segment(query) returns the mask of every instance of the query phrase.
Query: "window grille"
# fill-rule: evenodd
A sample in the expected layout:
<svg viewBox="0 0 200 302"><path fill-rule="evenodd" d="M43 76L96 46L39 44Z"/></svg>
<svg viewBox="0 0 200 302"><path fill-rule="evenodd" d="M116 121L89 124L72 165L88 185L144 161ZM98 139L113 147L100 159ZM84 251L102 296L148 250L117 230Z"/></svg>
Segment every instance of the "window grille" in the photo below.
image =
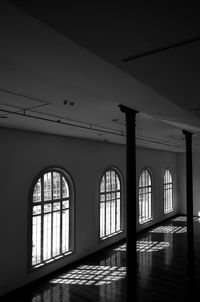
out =
<svg viewBox="0 0 200 302"><path fill-rule="evenodd" d="M164 174L164 213L166 214L173 211L173 188L172 175L169 169L166 169L165 173Z"/></svg>
<svg viewBox="0 0 200 302"><path fill-rule="evenodd" d="M70 251L70 231L71 209L71 187L69 179L65 173L58 169L50 169L44 173L34 182L32 194L32 254L31 267L37 267L53 261L69 253Z"/></svg>
<svg viewBox="0 0 200 302"><path fill-rule="evenodd" d="M146 222L152 219L152 181L150 172L146 169L143 169L141 172L139 179L139 223L141 224Z"/></svg>
<svg viewBox="0 0 200 302"><path fill-rule="evenodd" d="M117 172L112 169L108 169L103 175L100 184L100 239L105 239L114 235L121 231L121 183L120 178Z"/></svg>

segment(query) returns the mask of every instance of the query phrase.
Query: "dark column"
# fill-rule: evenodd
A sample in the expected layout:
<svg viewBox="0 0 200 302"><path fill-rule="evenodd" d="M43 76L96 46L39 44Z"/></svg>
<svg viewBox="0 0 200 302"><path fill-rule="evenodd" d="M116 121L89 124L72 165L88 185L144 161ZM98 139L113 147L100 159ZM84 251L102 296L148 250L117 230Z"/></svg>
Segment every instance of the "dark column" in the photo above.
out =
<svg viewBox="0 0 200 302"><path fill-rule="evenodd" d="M193 219L193 183L192 162L192 133L184 130L182 131L185 136L186 142L186 189L187 221L187 266L188 288L188 298L191 294L191 292L195 293L195 282L194 278L195 268L195 262L194 241Z"/></svg>
<svg viewBox="0 0 200 302"><path fill-rule="evenodd" d="M127 251L127 293L128 301L133 301L136 297L137 283L137 263L136 240L136 179L136 150L135 127L135 122L136 114L139 112L123 105L119 105L121 112L125 113L126 121L126 231L127 235L126 239Z"/></svg>
<svg viewBox="0 0 200 302"><path fill-rule="evenodd" d="M193 221L193 181L192 162L192 133L189 132L185 130L182 131L185 136L186 142L186 195L187 215L187 236L188 252L190 252L190 255L194 255L194 240Z"/></svg>

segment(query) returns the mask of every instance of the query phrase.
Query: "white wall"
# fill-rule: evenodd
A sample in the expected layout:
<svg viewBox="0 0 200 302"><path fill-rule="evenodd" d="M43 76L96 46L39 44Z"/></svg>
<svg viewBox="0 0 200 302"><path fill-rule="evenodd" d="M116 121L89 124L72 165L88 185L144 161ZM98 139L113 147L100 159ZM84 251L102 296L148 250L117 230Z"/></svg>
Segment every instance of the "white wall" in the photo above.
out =
<svg viewBox="0 0 200 302"><path fill-rule="evenodd" d="M154 219L147 223L140 225L138 223L138 230L141 230L152 225L161 221L168 218L177 213L178 209L177 186L176 155L176 153L161 151L149 149L139 148L137 150L137 183L139 183L139 175L143 167L147 167L152 172L153 180L153 193L152 195L153 199L153 203ZM168 214L164 214L163 191L163 181L164 173L166 168L170 168L173 178L174 196L173 194L174 206L174 211Z"/></svg>
<svg viewBox="0 0 200 302"><path fill-rule="evenodd" d="M1 240L0 259L0 293L7 291L41 276L51 271L78 259L96 250L117 240L124 238L124 234L107 240L99 245L98 236L98 186L102 173L108 166L112 165L117 167L124 175L125 169L124 146L94 142L63 137L27 132L4 129L0 129L0 140L1 144L0 153L0 182L1 186L0 193L1 210L0 211L0 236ZM70 173L75 183L75 245L76 253L32 273L27 273L28 255L28 223L28 205L30 201L28 198L29 194L30 186L35 176L44 168L52 165L61 167Z"/></svg>
<svg viewBox="0 0 200 302"><path fill-rule="evenodd" d="M125 237L125 232L100 244L98 240L98 185L103 171L109 166L116 166L121 172L125 182L125 146L70 138L15 130L0 128L0 140L1 144L0 153L0 236L1 240L0 259L0 295L9 291L85 256L105 246L115 242ZM61 167L67 171L73 178L75 185L75 253L71 255L32 272L28 272L28 226L30 222L28 219L28 206L30 201L28 198L31 184L35 176L44 168L52 165ZM149 223L137 229L147 227L167 217L163 214L163 189L162 184L163 174L166 167L170 167L173 171L175 190L176 188L176 154L174 153L137 148L137 177L139 177L139 173L143 166L148 166L151 170L154 177L154 185L155 219ZM176 192L175 194L175 210L177 210Z"/></svg>

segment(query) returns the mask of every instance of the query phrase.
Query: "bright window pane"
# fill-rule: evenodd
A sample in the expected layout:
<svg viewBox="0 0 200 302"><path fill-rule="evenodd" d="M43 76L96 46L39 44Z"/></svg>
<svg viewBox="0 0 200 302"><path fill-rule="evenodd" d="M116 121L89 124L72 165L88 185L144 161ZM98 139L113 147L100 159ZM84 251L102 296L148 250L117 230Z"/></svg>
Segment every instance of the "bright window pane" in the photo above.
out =
<svg viewBox="0 0 200 302"><path fill-rule="evenodd" d="M69 197L69 188L67 182L63 176L62 179L62 198L66 198Z"/></svg>
<svg viewBox="0 0 200 302"><path fill-rule="evenodd" d="M62 211L62 231L63 229L62 236L62 252L64 253L68 251L69 251L69 210L66 209L65 211Z"/></svg>
<svg viewBox="0 0 200 302"><path fill-rule="evenodd" d="M100 227L101 225L100 230L100 236L101 238L105 236L105 202L101 202L100 205Z"/></svg>
<svg viewBox="0 0 200 302"><path fill-rule="evenodd" d="M53 199L60 199L61 188L60 179L60 174L56 172L53 172Z"/></svg>
<svg viewBox="0 0 200 302"><path fill-rule="evenodd" d="M49 200L53 199L52 198L52 196L51 192L52 194L51 178L51 171L50 173L46 173L44 176L44 201Z"/></svg>
<svg viewBox="0 0 200 302"><path fill-rule="evenodd" d="M41 217L39 216L34 217L33 215L32 222L32 261L33 265L40 263L41 259Z"/></svg>
<svg viewBox="0 0 200 302"><path fill-rule="evenodd" d="M33 202L41 202L41 179L39 179L36 184L34 188L33 195Z"/></svg>
<svg viewBox="0 0 200 302"><path fill-rule="evenodd" d="M54 212L53 215L53 255L51 256L56 256L60 254L60 211L58 212Z"/></svg>
<svg viewBox="0 0 200 302"><path fill-rule="evenodd" d="M120 215L121 217L120 212L121 212L120 209L120 199L117 199L116 210L116 230L119 231L120 229Z"/></svg>

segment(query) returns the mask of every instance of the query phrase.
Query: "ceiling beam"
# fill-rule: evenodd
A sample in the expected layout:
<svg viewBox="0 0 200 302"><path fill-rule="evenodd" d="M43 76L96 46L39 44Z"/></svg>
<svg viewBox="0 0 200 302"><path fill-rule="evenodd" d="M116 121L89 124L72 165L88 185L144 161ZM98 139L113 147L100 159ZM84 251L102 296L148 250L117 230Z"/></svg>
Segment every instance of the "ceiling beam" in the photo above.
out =
<svg viewBox="0 0 200 302"><path fill-rule="evenodd" d="M148 56L154 54L166 51L170 49L176 48L193 43L198 42L200 41L200 36L197 37L192 39L183 40L179 42L175 43L169 44L163 47L159 47L148 50L143 51L130 56L126 57L120 61L124 62L127 62L144 57L144 56Z"/></svg>

